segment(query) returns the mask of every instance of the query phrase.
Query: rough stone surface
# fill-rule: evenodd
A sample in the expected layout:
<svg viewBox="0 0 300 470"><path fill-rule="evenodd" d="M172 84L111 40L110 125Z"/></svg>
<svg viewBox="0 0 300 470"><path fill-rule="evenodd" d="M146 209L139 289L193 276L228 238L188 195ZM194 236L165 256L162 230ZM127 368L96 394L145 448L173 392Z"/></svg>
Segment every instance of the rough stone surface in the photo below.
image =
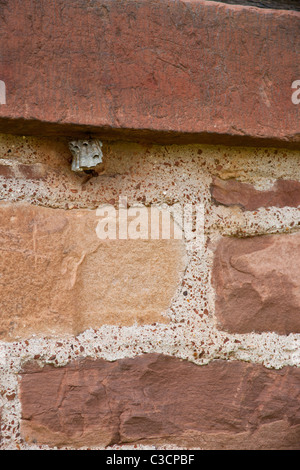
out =
<svg viewBox="0 0 300 470"><path fill-rule="evenodd" d="M94 211L68 211L38 207L20 203L15 205L1 203L0 208L0 230L1 250L0 271L1 275L0 292L0 338L5 341L34 334L61 334L66 333L77 334L87 328L98 327L103 324L131 325L135 322L140 324L151 323L158 321L167 322L169 318L161 316L169 306L178 286L185 267L185 251L182 240L99 240L96 234L96 227L99 220Z"/></svg>
<svg viewBox="0 0 300 470"><path fill-rule="evenodd" d="M239 333L273 331L281 334L300 333L300 323L300 234L296 232L291 234L266 236L242 239L232 238L222 238L216 249L213 270L213 283L216 293L215 311L218 327L229 332Z"/></svg>
<svg viewBox="0 0 300 470"><path fill-rule="evenodd" d="M300 369L287 367L279 371L267 370L261 366L237 362L216 361L206 366L198 366L173 357L154 354L149 354L110 363L102 360L80 360L60 369L49 366L42 368L32 363L24 368L20 388L22 408L22 435L28 441L62 446L107 445L126 443L168 443L214 449L300 449Z"/></svg>
<svg viewBox="0 0 300 470"><path fill-rule="evenodd" d="M94 292L86 285L77 311L83 310L86 321L80 334L66 334L67 329L63 325L55 335L31 333L16 341L0 342L0 406L3 405L1 450L20 449L47 449L47 436L42 444L34 443L35 437L28 432L28 443L20 434L21 408L18 377L25 362L36 361L42 366L52 364L56 371L82 357L117 364L121 360L147 354L157 353L183 359L203 371L216 360L223 360L229 368L225 375L225 382L231 375L231 364L250 364L252 368L280 377L274 369L291 370L300 369L300 334L276 334L273 330L263 333L230 333L218 327L215 315L215 292L211 285L211 272L214 256L212 245L223 236L262 239L260 235L280 233L284 239L289 232L297 232L300 226L300 207L268 207L253 211L242 210L235 206L215 205L212 200L210 188L213 175L223 179L233 178L263 191L269 191L277 179L300 181L299 152L291 149L230 147L201 145L169 146L103 141L104 173L78 174L71 171L72 158L68 147L69 137L26 137L0 134L0 161L4 173L8 167L12 178L0 173L0 198L12 206L27 203L29 208L38 213L54 214L59 221L62 213L69 222L69 234L67 246L83 249L76 237L91 239L80 229L74 239L74 214L89 214L100 205L109 203L117 207L120 196L126 195L129 207L141 203L148 207L155 203L171 209L174 204L203 204L205 212L205 240L211 243L202 250L187 251L187 264L184 274L165 316L156 323L101 324L92 328L82 306L95 301ZM109 435L105 442L121 442L112 448L149 448L155 451L161 448L188 447L198 448L263 446L270 448L295 447L299 444L299 429L284 419L260 425L257 431L227 432L201 432L192 440L188 431L182 440L181 434L158 438L156 445L150 436L148 442L135 440L125 443L129 432L122 441ZM77 434L75 438L58 438L59 442L72 442L69 447L81 445ZM15 226L7 217L6 225L1 221L1 227L9 234ZM84 279L89 269L89 263L86 271L81 272L82 264L78 268L78 280ZM98 269L99 260L87 257L92 269ZM261 398L268 394L268 384L262 385ZM22 165L33 168L25 177ZM45 274L41 272L41 280L48 289ZM56 237L66 243L64 232ZM25 229L19 242L28 247L29 235L26 243L22 242ZM67 274L60 285L64 290ZM187 389L184 383L178 394ZM297 267L297 254L293 253L294 260ZM50 242L50 250L55 242L54 237ZM22 279L18 280L18 288L22 287ZM84 434L88 448L90 439ZM178 367L172 362L172 371ZM65 314L71 314L71 307ZM92 325L96 323L91 315ZM289 395L293 397L292 386ZM249 417L249 430L252 422ZM33 329L40 326L32 324ZM25 280L28 286L28 275Z"/></svg>
<svg viewBox="0 0 300 470"><path fill-rule="evenodd" d="M219 178L214 178L211 187L211 193L213 198L216 202L226 206L237 205L241 207L245 210L255 210L261 207L298 207L300 204L300 182L280 179L276 181L270 190L256 190L251 184L243 183L233 179L226 180L222 180Z"/></svg>
<svg viewBox="0 0 300 470"><path fill-rule="evenodd" d="M46 175L46 167L40 164L30 165L21 164L13 165L9 165L1 163L0 166L0 176L10 179L39 180L45 179Z"/></svg>
<svg viewBox="0 0 300 470"><path fill-rule="evenodd" d="M268 145L292 143L299 148L299 107L292 103L292 82L299 78L298 57L300 12L268 10L203 1L141 0L93 1L87 6L85 0L50 2L46 0L5 0L0 3L0 43L5 45L1 51L1 79L6 84L6 105L0 105L0 123L2 131L24 134L93 134L140 139L150 137L152 141L160 138L174 144L185 136L194 142L253 143L258 142Z"/></svg>

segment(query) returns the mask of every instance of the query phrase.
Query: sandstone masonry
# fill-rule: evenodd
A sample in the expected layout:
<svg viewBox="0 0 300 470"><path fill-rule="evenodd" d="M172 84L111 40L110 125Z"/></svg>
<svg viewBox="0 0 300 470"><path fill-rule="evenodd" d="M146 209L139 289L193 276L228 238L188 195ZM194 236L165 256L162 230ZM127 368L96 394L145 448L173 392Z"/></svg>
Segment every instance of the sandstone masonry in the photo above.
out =
<svg viewBox="0 0 300 470"><path fill-rule="evenodd" d="M42 367L32 364L26 365L21 379L22 433L27 441L60 446L72 445L77 446L103 445L104 446L138 441L150 444L165 444L170 442L189 447L196 442L204 448L251 449L293 449L299 445L300 420L299 404L300 386L300 369L287 367L280 371L271 371L257 365L234 362L217 361L205 366L198 366L182 360L162 355L150 354L111 363L100 360L82 360L62 368Z"/></svg>
<svg viewBox="0 0 300 470"><path fill-rule="evenodd" d="M300 181L297 150L238 148L196 145L166 146L103 142L104 168L99 175L72 173L67 139L57 139L1 135L0 140L3 171L0 176L1 192L1 292L0 393L2 410L2 448L67 448L141 446L231 449L299 448L298 370L300 365L299 312L297 265L300 217L298 204L264 197L280 182ZM97 208L102 205L118 208L118 202L125 195L129 207L139 204L149 209L153 204L167 210L179 204L201 204L204 211L204 247L192 251L185 240L101 240L96 236ZM234 203L222 200L211 189L220 181L236 182L239 192L227 191L228 197L234 195ZM244 188L262 197L253 210L245 204ZM24 167L33 169L24 173Z"/></svg>
<svg viewBox="0 0 300 470"><path fill-rule="evenodd" d="M0 449L233 449L300 450L300 210L299 117L300 107L292 97L298 82L299 12L225 4L220 2L155 0L86 1L0 0L0 417ZM184 237L166 237L161 226L156 237L144 237L149 225L137 217L135 236L99 237L99 207L117 216L155 208L162 217L169 214L173 232L179 227ZM87 170L85 162L73 171L70 141L97 141L98 162ZM185 225L179 215L192 208L201 216L201 224ZM271 2L254 2L262 7ZM115 216L108 216L108 227Z"/></svg>

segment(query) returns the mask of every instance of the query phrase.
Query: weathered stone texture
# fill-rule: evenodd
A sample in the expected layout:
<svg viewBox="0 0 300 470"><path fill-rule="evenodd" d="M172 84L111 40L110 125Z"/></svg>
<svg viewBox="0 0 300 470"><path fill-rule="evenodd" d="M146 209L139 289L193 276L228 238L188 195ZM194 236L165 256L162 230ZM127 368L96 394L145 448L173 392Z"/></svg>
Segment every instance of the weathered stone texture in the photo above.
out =
<svg viewBox="0 0 300 470"><path fill-rule="evenodd" d="M1 78L6 84L6 105L0 106L0 126L3 131L23 134L46 133L53 135L91 132L110 136L160 139L173 143L186 137L195 142L249 143L259 141L269 145L293 143L299 147L299 107L292 103L292 82L299 78L298 57L300 14L296 12L271 11L204 1L140 0L105 0L89 2L88 7L85 0L50 2L46 0L7 0L0 5L0 44L6 45L1 48Z"/></svg>
<svg viewBox="0 0 300 470"><path fill-rule="evenodd" d="M216 249L213 270L213 284L216 292L215 311L218 328L223 329L229 332L239 333L273 331L281 334L300 333L300 233L264 236L243 239L231 238L222 238Z"/></svg>
<svg viewBox="0 0 300 470"><path fill-rule="evenodd" d="M174 443L182 446L215 449L300 449L300 369L289 367L279 370L269 370L260 365L237 362L216 361L202 367L173 357L154 354L110 362L102 360L80 360L62 368L48 366L41 368L34 364L28 364L23 371L20 388L22 408L22 435L27 442L63 446L103 446L119 443Z"/></svg>
<svg viewBox="0 0 300 470"><path fill-rule="evenodd" d="M140 324L168 321L167 317L162 316L169 306L179 284L186 262L183 240L100 240L96 234L96 227L99 220L95 211L82 210L68 211L39 207L21 203L15 205L2 203L0 207L0 238L1 244L0 277L0 339L10 340L35 334L76 334L88 328L95 328L105 324L130 325L136 322Z"/></svg>
<svg viewBox="0 0 300 470"><path fill-rule="evenodd" d="M243 183L233 179L225 180L218 178L213 178L211 189L212 198L218 203L226 206L237 205L241 207L242 209L252 211L262 207L298 207L300 204L300 182L280 179L276 181L271 189L263 191L255 189L253 185L245 183Z"/></svg>
<svg viewBox="0 0 300 470"><path fill-rule="evenodd" d="M0 175L7 179L11 179L16 180L14 179L35 180L40 180L46 177L46 167L40 164L27 165L27 164L8 165L6 164L0 163Z"/></svg>

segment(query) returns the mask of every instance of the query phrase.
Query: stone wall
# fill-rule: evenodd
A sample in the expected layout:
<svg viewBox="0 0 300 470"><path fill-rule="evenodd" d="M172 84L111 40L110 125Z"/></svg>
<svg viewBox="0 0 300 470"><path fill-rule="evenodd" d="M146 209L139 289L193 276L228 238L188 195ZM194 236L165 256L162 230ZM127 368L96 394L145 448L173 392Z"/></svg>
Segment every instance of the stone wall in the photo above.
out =
<svg viewBox="0 0 300 470"><path fill-rule="evenodd" d="M299 264L300 186L299 152L294 150L196 145L165 146L119 142L104 142L101 174L74 173L71 169L68 139L25 137L1 135L1 145L1 313L0 342L2 448L34 448L42 446L76 447L98 447L129 445L194 448L288 449L299 448L300 436L299 408L300 380ZM119 200L126 196L128 209L138 203L146 207L157 206L166 211L177 205L200 204L204 211L204 244L194 250L187 240L158 239L100 240L96 237L97 207L106 204L119 208Z"/></svg>
<svg viewBox="0 0 300 470"><path fill-rule="evenodd" d="M0 449L172 448L195 449L300 449L300 207L299 122L300 100L299 35L300 15L292 0L285 11L281 9L282 0L275 1L277 9L251 7L250 3L267 8L271 1L245 1L240 6L202 0L56 0L0 0L0 429ZM88 153L91 141L98 141L97 165L72 167L71 141L84 140L79 146Z"/></svg>

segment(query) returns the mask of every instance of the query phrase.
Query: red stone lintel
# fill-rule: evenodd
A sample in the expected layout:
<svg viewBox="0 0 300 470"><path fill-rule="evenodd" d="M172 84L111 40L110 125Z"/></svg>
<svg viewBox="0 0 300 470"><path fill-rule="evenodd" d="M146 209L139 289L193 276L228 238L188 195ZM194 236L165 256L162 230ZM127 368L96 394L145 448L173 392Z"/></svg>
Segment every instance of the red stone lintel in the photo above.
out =
<svg viewBox="0 0 300 470"><path fill-rule="evenodd" d="M295 11L270 10L198 0L120 0L116 2L109 0L59 0L52 2L45 0L0 0L0 80L6 84L6 104L0 104L0 132L20 134L69 135L91 134L103 137L154 141L160 143L186 143L190 142L244 145L282 146L300 148L300 105L292 102L292 84L300 79L299 52L300 13Z"/></svg>

